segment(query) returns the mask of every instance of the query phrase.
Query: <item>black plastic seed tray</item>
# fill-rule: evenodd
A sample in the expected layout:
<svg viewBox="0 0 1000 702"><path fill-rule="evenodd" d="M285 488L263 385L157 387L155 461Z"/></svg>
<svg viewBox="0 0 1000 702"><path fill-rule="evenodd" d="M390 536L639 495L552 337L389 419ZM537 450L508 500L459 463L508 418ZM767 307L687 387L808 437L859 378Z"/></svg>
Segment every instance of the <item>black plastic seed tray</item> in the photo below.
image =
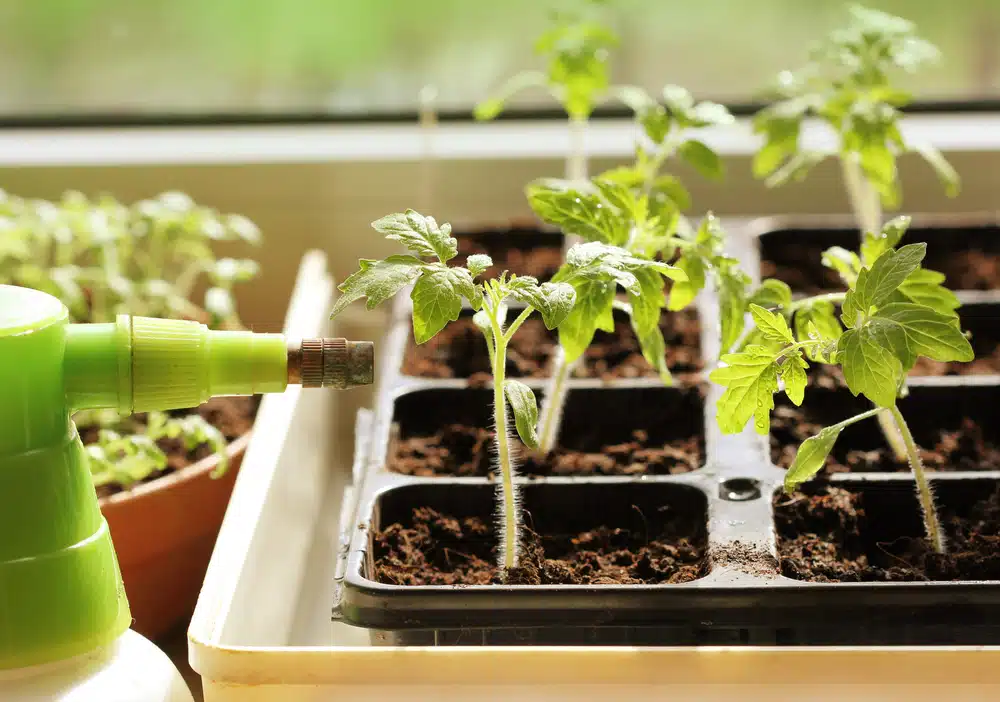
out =
<svg viewBox="0 0 1000 702"><path fill-rule="evenodd" d="M691 579L674 584L506 585L397 585L379 580L372 536L392 524L408 524L414 507L427 507L460 520L469 516L490 522L494 514L494 485L481 466L466 477L413 476L391 472L387 466L399 441L457 421L489 428L491 392L464 379L433 380L403 376L399 370L409 342L408 298L401 296L394 308L394 325L382 348L382 375L372 436L359 438L367 454L343 546L335 588L335 618L370 630L375 644L441 645L598 644L649 645L849 645L1000 644L1000 582L983 580L900 582L813 582L796 579L780 558L779 541L793 537L781 528L783 516L798 500L780 493L784 470L771 461L781 442L752 432L723 437L714 425L714 405L721 391L696 376L683 385L664 389L655 378L605 381L574 379L563 429L564 442L584 451L625 439L636 428L653 444L668 430L696 437L703 459L691 472L647 471L642 475L569 477L547 474L521 476L525 523L543 537L582 532L600 525L642 541L677 520L694 525L689 538L701 551ZM891 569L891 545L902 539L920 539L922 526L909 472L883 470L829 475L807 487L806 493L842 490L862 501L867 516L853 546L862 557ZM997 437L1000 424L994 409L1000 399L1000 377L984 375L911 377L908 396L899 402L919 444L929 444L967 418L976 421L987 436ZM966 471L935 473L934 483L941 511L962 514L1000 487L1000 465ZM999 336L993 293L979 293L976 304L963 309L979 356L991 353ZM808 389L805 406L816 421L840 420L862 403L845 389ZM711 292L698 298L702 353L709 366L717 354L718 320ZM729 226L734 250L749 271L758 271L757 230ZM837 450L872 451L878 447L877 428L861 424L844 431ZM603 420L595 426L588 412L600 406ZM808 227L789 224L806 240ZM528 381L540 396L543 381Z"/></svg>

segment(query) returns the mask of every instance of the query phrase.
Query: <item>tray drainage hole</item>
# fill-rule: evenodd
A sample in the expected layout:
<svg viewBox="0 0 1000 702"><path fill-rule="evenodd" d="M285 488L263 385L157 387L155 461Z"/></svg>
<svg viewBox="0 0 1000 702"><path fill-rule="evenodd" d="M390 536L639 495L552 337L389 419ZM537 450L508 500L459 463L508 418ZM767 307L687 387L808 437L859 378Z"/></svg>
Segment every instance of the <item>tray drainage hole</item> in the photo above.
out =
<svg viewBox="0 0 1000 702"><path fill-rule="evenodd" d="M720 498L729 501L748 501L757 499L761 497L760 484L757 480L746 478L736 478L723 481L719 486Z"/></svg>

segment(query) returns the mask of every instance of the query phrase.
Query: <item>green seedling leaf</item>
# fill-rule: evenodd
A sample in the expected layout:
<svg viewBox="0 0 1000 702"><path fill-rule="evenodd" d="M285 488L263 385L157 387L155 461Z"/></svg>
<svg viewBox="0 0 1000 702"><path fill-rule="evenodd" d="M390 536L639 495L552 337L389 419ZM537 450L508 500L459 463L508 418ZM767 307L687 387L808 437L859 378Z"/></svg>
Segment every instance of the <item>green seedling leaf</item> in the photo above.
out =
<svg viewBox="0 0 1000 702"><path fill-rule="evenodd" d="M598 328L607 332L614 332L613 306L616 288L613 282L594 277L595 278L576 278L572 284L576 293L576 304L559 326L559 341L566 355L567 362L572 362L581 357L591 343Z"/></svg>
<svg viewBox="0 0 1000 702"><path fill-rule="evenodd" d="M753 416L755 429L760 434L767 434L770 426L769 413L774 407L773 394L777 391L779 367L775 354L772 350L759 346L748 346L744 352L722 356L721 361L725 364L710 373L710 380L727 388L717 403L717 421L722 433L740 433Z"/></svg>
<svg viewBox="0 0 1000 702"><path fill-rule="evenodd" d="M663 289L663 281L659 271L651 267L635 271L639 289L629 292L632 325L640 342L640 347L647 362L656 370L665 383L671 382L670 372L666 364L665 351L665 343L659 326L661 313L666 301Z"/></svg>
<svg viewBox="0 0 1000 702"><path fill-rule="evenodd" d="M516 380L509 379L504 382L504 389L505 395L514 415L516 430L523 443L531 448L538 448L539 440L536 431L538 420L538 411L536 399L532 390L525 384Z"/></svg>
<svg viewBox="0 0 1000 702"><path fill-rule="evenodd" d="M801 116L790 119L776 119L755 120L755 131L764 133L765 141L762 147L755 153L752 163L752 170L755 177L761 179L768 177L776 171L786 162L793 157L798 149L799 138L801 126Z"/></svg>
<svg viewBox="0 0 1000 702"><path fill-rule="evenodd" d="M627 249L598 242L589 242L573 246L567 254L565 268L555 280L565 280L566 276L579 277L605 276L613 279L632 293L638 290L637 283L634 273L641 270L652 270L672 280L685 280L687 276L685 272L679 268L659 261L635 256Z"/></svg>
<svg viewBox="0 0 1000 702"><path fill-rule="evenodd" d="M648 93L645 89L638 86L630 85L618 86L616 92L618 99L637 115L659 104Z"/></svg>
<svg viewBox="0 0 1000 702"><path fill-rule="evenodd" d="M841 325L837 319L833 303L827 300L816 300L797 309L794 314L793 321L796 336L800 341L811 340L835 343L839 339L843 332ZM824 348L807 347L806 356L812 360L827 363L833 362L829 355Z"/></svg>
<svg viewBox="0 0 1000 702"><path fill-rule="evenodd" d="M741 336L745 323L744 319L747 302L746 290L750 281L747 275L735 267L735 262L731 261L722 267L717 266L716 273L720 308L721 348L724 352L731 349Z"/></svg>
<svg viewBox="0 0 1000 702"><path fill-rule="evenodd" d="M901 216L895 218L887 223L879 233L868 232L864 234L861 250L862 254L860 259L865 267L871 267L880 256L887 251L895 249L908 229L911 221L909 217Z"/></svg>
<svg viewBox="0 0 1000 702"><path fill-rule="evenodd" d="M918 268L926 253L926 243L908 244L896 251L887 251L878 258L870 269L865 267L860 271L854 288L848 292L844 303L842 319L847 327L856 327L858 315L869 315L872 308L888 301L904 281Z"/></svg>
<svg viewBox="0 0 1000 702"><path fill-rule="evenodd" d="M647 215L646 206L647 201L638 197L629 187L614 181L603 181L595 178L594 183L606 203L615 208L620 214L633 221L641 223Z"/></svg>
<svg viewBox="0 0 1000 702"><path fill-rule="evenodd" d="M469 273L473 278L477 277L492 266L493 262L490 256L483 254L473 254L467 257L466 267Z"/></svg>
<svg viewBox="0 0 1000 702"><path fill-rule="evenodd" d="M810 62L799 71L782 71L775 90L779 101L763 109L754 118L754 130L765 135L764 143L754 159L754 174L773 186L801 178L815 163L815 157L800 150L798 132L805 117L823 120L840 138L838 153L842 160L857 161L867 186L873 188L885 206L896 207L901 199L896 161L898 154L917 149L907 148L899 128L902 108L912 101L912 96L892 83L893 73L913 71L939 58L939 52L933 45L917 36L915 27L906 20L863 8L853 8L850 25L832 32L811 51ZM924 156L939 175L949 196L957 192L957 179L952 168L937 153Z"/></svg>
<svg viewBox="0 0 1000 702"><path fill-rule="evenodd" d="M783 486L786 493L792 493L802 484L809 481L822 469L842 430L839 426L825 428L815 435L807 439L800 445L793 463L786 473Z"/></svg>
<svg viewBox="0 0 1000 702"><path fill-rule="evenodd" d="M679 156L688 163L703 176L712 180L720 180L724 177L725 171L722 160L716 153L701 141L690 139L681 144L678 149Z"/></svg>
<svg viewBox="0 0 1000 702"><path fill-rule="evenodd" d="M678 178L670 175L660 175L652 183L649 194L651 205L651 211L655 214L659 215L668 203L678 210L683 211L691 207L691 198L689 193Z"/></svg>
<svg viewBox="0 0 1000 702"><path fill-rule="evenodd" d="M586 241L602 242L614 245L625 244L629 235L629 230L625 223L601 198L598 193L583 193L567 182L553 179L544 179L531 182L526 189L529 205L539 218L569 234L578 236Z"/></svg>
<svg viewBox="0 0 1000 702"><path fill-rule="evenodd" d="M914 356L923 356L941 362L968 362L974 360L974 353L970 343L959 327L958 318L952 314L942 314L929 307L910 303L890 303L879 309L876 320L891 320L901 327L909 353Z"/></svg>
<svg viewBox="0 0 1000 702"><path fill-rule="evenodd" d="M582 21L555 27L540 38L536 43L536 52L548 58L548 81L567 113L574 118L583 119L588 118L599 98L608 91L609 81L607 59L610 50L618 45L618 37L609 30L596 22Z"/></svg>
<svg viewBox="0 0 1000 702"><path fill-rule="evenodd" d="M908 359L907 339L899 325L871 322L859 328L846 331L840 338L837 345L837 359L843 370L848 387L855 396L863 394L878 406L887 408L894 406L904 374L904 364L900 358ZM912 361L906 366L912 367Z"/></svg>
<svg viewBox="0 0 1000 702"><path fill-rule="evenodd" d="M798 355L794 355L787 360L781 367L781 378L784 384L785 395L798 407L802 404L804 397L804 393L807 383L807 376L805 370L808 366L805 360Z"/></svg>
<svg viewBox="0 0 1000 702"><path fill-rule="evenodd" d="M662 94L667 108L673 115L682 116L686 115L694 108L694 100L690 92L686 89L677 85L670 84L663 87Z"/></svg>
<svg viewBox="0 0 1000 702"><path fill-rule="evenodd" d="M644 173L638 168L627 166L619 166L603 172L597 176L597 180L618 183L629 188L637 188L641 186L645 179Z"/></svg>
<svg viewBox="0 0 1000 702"><path fill-rule="evenodd" d="M618 98L633 111L637 121L644 131L647 137L655 144L659 145L663 143L671 127L671 120L663 106L657 103L644 89L634 86L622 86L617 89Z"/></svg>
<svg viewBox="0 0 1000 702"><path fill-rule="evenodd" d="M785 282L775 279L765 279L749 299L750 303L766 308L783 309L790 306L792 301L792 293L790 288Z"/></svg>
<svg viewBox="0 0 1000 702"><path fill-rule="evenodd" d="M696 255L683 255L677 262L677 267L685 273L687 280L677 281L671 288L667 308L673 312L684 308L694 300L700 290L704 288L706 280L706 268L704 260Z"/></svg>
<svg viewBox="0 0 1000 702"><path fill-rule="evenodd" d="M914 146L913 150L920 154L935 172L941 182L944 186L946 195L951 198L957 197L961 188L961 181L960 177L953 167L936 148L926 144Z"/></svg>
<svg viewBox="0 0 1000 702"><path fill-rule="evenodd" d="M735 118L723 104L708 101L704 101L696 105L691 112L690 118L691 126L698 128L712 126L727 126L735 123Z"/></svg>
<svg viewBox="0 0 1000 702"><path fill-rule="evenodd" d="M478 121L488 121L497 117L503 110L507 101L517 93L530 88L547 87L547 78L545 74L539 71L523 71L510 78L502 87L496 95L482 101L474 107L474 118Z"/></svg>
<svg viewBox="0 0 1000 702"><path fill-rule="evenodd" d="M578 359L590 343L597 329L613 330L614 293L617 286L623 287L629 295L628 311L645 357L664 379L670 377L665 365L663 338L659 329L660 313L666 302L664 290L664 278L682 280L686 278L685 272L679 268L657 261L636 256L625 249L597 242L575 245L568 253L566 262L554 278L554 282L570 283L576 291L576 304L560 327L560 340L569 362Z"/></svg>
<svg viewBox="0 0 1000 702"><path fill-rule="evenodd" d="M499 97L492 97L483 100L475 105L473 112L474 119L478 121L489 121L495 119L503 110L505 104L505 100Z"/></svg>
<svg viewBox="0 0 1000 702"><path fill-rule="evenodd" d="M945 279L944 274L934 271L922 268L915 271L901 284L892 300L896 302L908 302L928 307L941 314L954 315L961 304L956 295L943 286Z"/></svg>
<svg viewBox="0 0 1000 702"><path fill-rule="evenodd" d="M360 269L347 278L338 288L342 294L336 301L330 318L337 316L353 302L363 297L367 298L366 308L371 310L394 295L401 289L414 281L422 273L424 264L416 257L405 255L393 255L381 261L366 259L359 260Z"/></svg>
<svg viewBox="0 0 1000 702"><path fill-rule="evenodd" d="M467 283L454 271L461 271L468 276L468 272L461 269L433 268L427 267L414 286L411 297L413 303L412 314L414 337L417 344L423 344L430 340L450 322L458 320L462 307L463 289ZM471 276L467 282L472 285Z"/></svg>
<svg viewBox="0 0 1000 702"><path fill-rule="evenodd" d="M749 310L756 324L758 330L762 332L765 338L770 340L790 343L794 343L794 338L785 318L780 314L773 313L758 305L750 303Z"/></svg>
<svg viewBox="0 0 1000 702"><path fill-rule="evenodd" d="M861 168L870 183L880 195L883 203L888 207L895 207L899 202L898 179L895 154L885 143L885 136L880 134L876 137L864 143L859 147L858 153Z"/></svg>
<svg viewBox="0 0 1000 702"><path fill-rule="evenodd" d="M673 381L672 376L666 360L666 343L661 329L658 324L650 326L640 326L634 315L631 319L633 329L639 342L643 356L649 365L656 370L661 381L666 385L671 385Z"/></svg>
<svg viewBox="0 0 1000 702"><path fill-rule="evenodd" d="M444 263L457 256L457 240L451 236L451 225L446 223L439 226L433 217L424 216L409 208L403 213L390 214L372 223L372 227L388 239L397 241L421 257L435 257Z"/></svg>
<svg viewBox="0 0 1000 702"><path fill-rule="evenodd" d="M853 286L857 277L858 273L862 267L861 260L856 253L847 250L841 247L832 247L824 252L821 257L821 263L826 267L836 271L847 286Z"/></svg>
<svg viewBox="0 0 1000 702"><path fill-rule="evenodd" d="M826 158L829 154L822 152L807 152L801 151L796 153L779 168L771 173L765 180L765 185L770 188L780 187L789 183L802 181L811 170Z"/></svg>
<svg viewBox="0 0 1000 702"><path fill-rule="evenodd" d="M508 290L511 297L531 306L541 314L545 325L550 330L558 327L566 318L574 306L576 293L572 285L561 282L549 282L539 285L535 278L528 276L520 276L511 280L508 285Z"/></svg>

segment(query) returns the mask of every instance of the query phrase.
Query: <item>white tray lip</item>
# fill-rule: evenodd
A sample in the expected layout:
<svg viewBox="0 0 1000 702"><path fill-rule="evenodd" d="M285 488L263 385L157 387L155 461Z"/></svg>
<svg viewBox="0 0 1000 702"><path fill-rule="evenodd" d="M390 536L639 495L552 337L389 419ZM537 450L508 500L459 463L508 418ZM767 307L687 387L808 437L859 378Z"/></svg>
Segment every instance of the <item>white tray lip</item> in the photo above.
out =
<svg viewBox="0 0 1000 702"><path fill-rule="evenodd" d="M435 684L463 685L531 684L538 685L567 683L566 671L573 670L573 684L622 684L658 686L688 684L860 685L879 684L929 685L934 684L1000 686L1000 647L543 647L230 647L214 645L190 636L190 663L207 680L245 685L282 684L370 685L375 686Z"/></svg>

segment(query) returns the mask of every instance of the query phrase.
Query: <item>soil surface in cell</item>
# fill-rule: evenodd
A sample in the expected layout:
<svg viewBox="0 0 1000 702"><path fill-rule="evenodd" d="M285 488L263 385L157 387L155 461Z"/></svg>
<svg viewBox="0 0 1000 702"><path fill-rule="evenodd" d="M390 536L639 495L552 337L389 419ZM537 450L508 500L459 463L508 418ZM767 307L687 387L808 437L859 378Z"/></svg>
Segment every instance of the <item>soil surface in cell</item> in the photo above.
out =
<svg viewBox="0 0 1000 702"><path fill-rule="evenodd" d="M658 516L649 518L648 524L659 523L653 534L647 529L633 530L600 525L584 532L558 533L558 528L542 535L524 527L521 564L508 575L507 585L605 585L672 584L694 580L701 576L705 567L705 524L692 518ZM483 585L499 583L494 519L474 517L456 518L427 507L416 507L406 524L394 523L374 535L375 578L378 582L397 585Z"/></svg>
<svg viewBox="0 0 1000 702"><path fill-rule="evenodd" d="M259 404L259 397L218 397L208 401L195 410L170 411L169 414L180 416L196 412L211 424L220 430L228 441L232 441L249 432L252 428ZM189 451L181 439L161 438L157 443L167 456L167 466L165 470L153 473L141 482L149 482L168 473L185 468L212 454L212 449L206 444ZM85 427L80 429L81 439L85 445L98 441L98 429L94 427ZM122 491L121 486L109 484L97 488L98 497L104 497ZM138 414L133 418L140 423L145 422L145 414Z"/></svg>
<svg viewBox="0 0 1000 702"><path fill-rule="evenodd" d="M556 272L562 263L563 257L562 248L559 243L537 244L532 245L515 243L525 237L505 237L500 233L483 237L473 235L469 236L458 235L458 255L449 265L464 265L468 256L474 254L486 254L490 256L494 265L479 276L479 280L489 279L500 275L504 270L519 275L532 276L542 281L550 279Z"/></svg>
<svg viewBox="0 0 1000 702"><path fill-rule="evenodd" d="M965 418L957 429L939 430L933 444L919 441L921 458L926 469L936 471L983 471L1000 469L1000 449L991 437L985 436L981 427L971 419ZM793 462L797 449L801 442L819 432L824 427L808 419L801 409L787 406L777 406L772 414L770 444L772 462L783 468L788 468ZM840 441L835 446L823 469L828 473L859 472L897 472L910 470L906 461L898 461L886 445L870 450L851 449L849 442Z"/></svg>
<svg viewBox="0 0 1000 702"><path fill-rule="evenodd" d="M820 582L1000 580L1000 490L994 492L959 513L945 504L938 508L947 535L948 553L936 554L926 540L912 534L873 538L873 520L901 519L901 515L880 513L867 507L864 493L857 493L831 486L823 486L790 496L779 494L775 499L779 559L783 574L791 578ZM916 510L915 500L908 508ZM881 512L892 511L881 505Z"/></svg>
<svg viewBox="0 0 1000 702"><path fill-rule="evenodd" d="M844 286L839 276L820 262L823 249L807 243L789 243L782 244L780 261L762 259L761 264L761 278L776 278L787 283L793 291L809 294L842 290ZM997 252L971 247L960 250L942 251L932 247L923 263L923 267L946 274L945 285L953 290L994 290L1000 287L1000 256ZM854 250L858 247L849 244ZM904 237L903 244L908 242Z"/></svg>
<svg viewBox="0 0 1000 702"><path fill-rule="evenodd" d="M701 466L703 458L702 443L700 436L685 436L652 445L646 431L636 430L629 441L609 443L592 452L575 450L559 447L547 455L528 448L515 439L510 440L514 447L518 473L531 476L564 476L665 475L691 472ZM493 476L496 452L493 430L459 424L448 424L430 436L414 436L400 441L388 464L389 470L403 474L422 477L442 476L463 477Z"/></svg>
<svg viewBox="0 0 1000 702"><path fill-rule="evenodd" d="M489 355L482 332L473 324L471 318L463 318L448 326L432 340L420 346L411 342L404 359L402 371L405 375L434 378L470 378L475 382L488 384L491 378ZM655 377L656 373L643 357L636 337L628 321L618 320L612 333L598 332L577 369L577 376L609 379L645 377ZM537 315L525 322L512 339L507 352L507 374L511 377L543 378L549 374L550 359L556 348L557 335L547 330ZM677 382L684 382L703 368L699 348L700 325L696 313L692 310L663 314L661 325L666 343L666 361Z"/></svg>

